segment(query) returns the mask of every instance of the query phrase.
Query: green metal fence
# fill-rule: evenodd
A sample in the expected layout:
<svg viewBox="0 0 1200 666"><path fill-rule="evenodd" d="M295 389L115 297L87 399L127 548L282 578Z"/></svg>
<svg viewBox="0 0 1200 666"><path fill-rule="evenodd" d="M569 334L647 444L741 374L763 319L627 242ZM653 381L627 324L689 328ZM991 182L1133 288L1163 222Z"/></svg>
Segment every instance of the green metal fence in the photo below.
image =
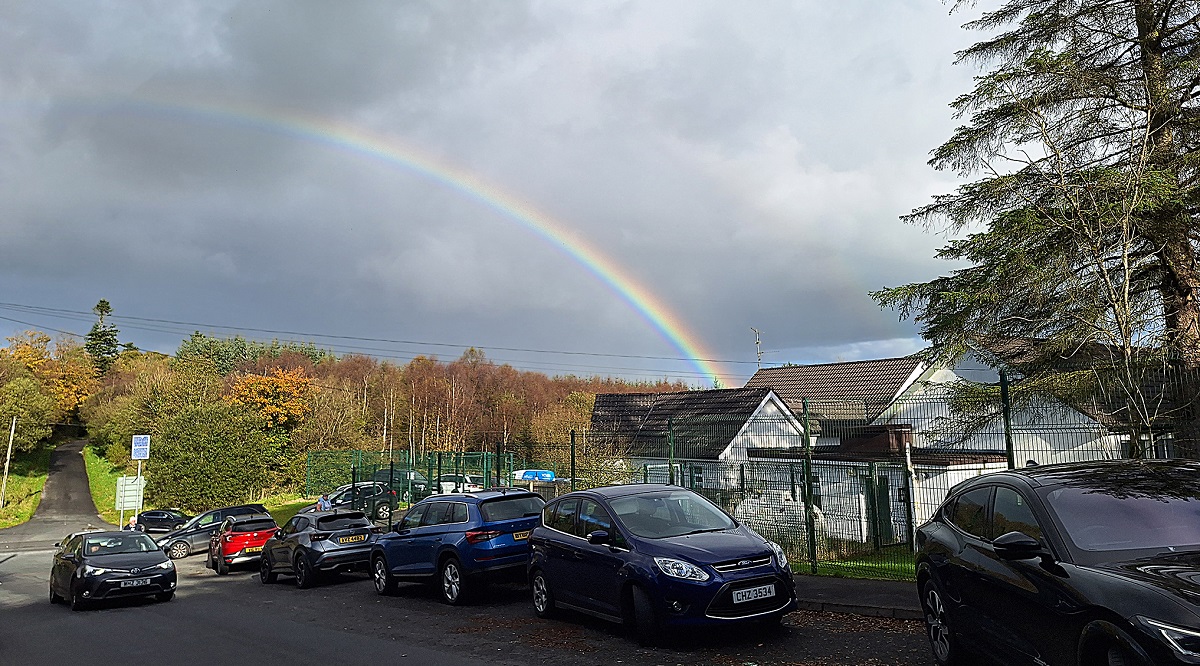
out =
<svg viewBox="0 0 1200 666"><path fill-rule="evenodd" d="M1014 400L1002 386L930 387L910 397L877 406L858 400L802 400L789 404L792 413L732 419L718 414L682 414L664 419L626 418L615 424L595 421L591 430L565 433L549 442L526 443L471 453L427 453L416 458L414 467L432 480L447 474L471 474L489 479L485 485L522 485L550 498L571 490L623 483L671 483L693 489L786 550L795 570L805 573L905 580L912 580L915 528L931 517L953 485L978 475L1021 466L1112 458L1196 455L1195 395L1179 388L1198 384L1190 382L1163 382L1158 404L1172 409L1139 420L1126 399L1106 391L1085 397L1019 396ZM328 452L309 455L308 488L310 495L384 468L410 465L406 452L395 457L367 452ZM512 476L516 469L553 470L555 481L519 481Z"/></svg>

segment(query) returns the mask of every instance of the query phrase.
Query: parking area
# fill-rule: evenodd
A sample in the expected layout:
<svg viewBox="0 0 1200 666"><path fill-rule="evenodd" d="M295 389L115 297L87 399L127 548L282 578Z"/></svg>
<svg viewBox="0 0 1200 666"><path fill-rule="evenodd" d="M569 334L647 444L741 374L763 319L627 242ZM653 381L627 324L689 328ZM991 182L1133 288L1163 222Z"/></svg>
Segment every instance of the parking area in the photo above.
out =
<svg viewBox="0 0 1200 666"><path fill-rule="evenodd" d="M791 613L778 631L713 632L681 635L656 648L641 648L623 628L572 613L555 620L537 620L525 589L518 585L493 585L486 596L463 608L442 604L430 586L402 583L396 596L378 596L366 574L342 574L307 590L296 589L285 576L273 585L262 585L253 569L236 569L226 577L205 568L201 555L177 560L180 581L178 596L171 602L125 601L80 612L47 602L46 585L51 553L43 550L10 552L0 567L0 625L6 628L0 647L0 663L45 664L62 663L83 651L96 657L160 659L165 652L178 651L192 659L217 658L224 649L253 654L258 663L283 663L300 651L307 661L386 658L390 662L417 660L423 664L545 664L566 666L627 664L642 665L682 663L835 666L868 664L923 665L932 663L919 622L806 611Z"/></svg>

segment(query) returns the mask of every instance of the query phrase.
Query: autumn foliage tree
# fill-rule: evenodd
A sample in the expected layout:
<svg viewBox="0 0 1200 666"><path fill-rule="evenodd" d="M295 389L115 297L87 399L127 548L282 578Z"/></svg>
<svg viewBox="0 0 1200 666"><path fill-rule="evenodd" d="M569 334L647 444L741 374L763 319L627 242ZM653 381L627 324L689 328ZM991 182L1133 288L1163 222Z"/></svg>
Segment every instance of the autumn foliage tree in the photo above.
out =
<svg viewBox="0 0 1200 666"><path fill-rule="evenodd" d="M226 400L234 404L240 404L260 414L269 428L294 429L312 410L312 398L318 391L311 378L305 376L301 368L290 370L276 370L268 375L244 375L233 382Z"/></svg>

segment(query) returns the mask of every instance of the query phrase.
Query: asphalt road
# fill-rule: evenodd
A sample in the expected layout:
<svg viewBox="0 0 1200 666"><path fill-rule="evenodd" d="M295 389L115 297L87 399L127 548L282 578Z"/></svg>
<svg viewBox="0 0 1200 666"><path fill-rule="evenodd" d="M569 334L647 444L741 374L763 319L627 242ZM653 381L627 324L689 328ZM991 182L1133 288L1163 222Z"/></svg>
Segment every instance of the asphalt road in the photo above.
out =
<svg viewBox="0 0 1200 666"><path fill-rule="evenodd" d="M932 664L919 622L830 613L800 612L789 614L780 630L741 629L675 636L657 648L641 648L623 628L573 613L551 621L536 619L523 586L495 585L475 604L457 608L440 604L430 587L406 583L395 597L379 597L365 574L342 575L309 590L297 590L285 576L273 585L262 585L253 571L243 569L223 578L204 568L202 555L177 561L181 581L173 602L127 600L78 613L48 602L47 581L54 540L89 523L100 526L86 488L78 445L65 445L56 454L42 505L28 524L0 531L0 666L63 664L83 658L84 663L167 663L175 661L204 661L270 664L410 662L431 666L485 663L494 665L547 664L555 666L712 664L720 666L840 666L882 664L901 666Z"/></svg>

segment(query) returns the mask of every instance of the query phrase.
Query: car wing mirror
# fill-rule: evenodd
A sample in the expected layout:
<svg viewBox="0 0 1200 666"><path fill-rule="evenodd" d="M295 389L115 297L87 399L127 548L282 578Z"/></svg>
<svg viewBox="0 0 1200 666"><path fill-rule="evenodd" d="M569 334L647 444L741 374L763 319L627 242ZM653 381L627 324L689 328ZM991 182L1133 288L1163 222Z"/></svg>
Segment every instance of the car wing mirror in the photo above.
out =
<svg viewBox="0 0 1200 666"><path fill-rule="evenodd" d="M596 545L601 545L608 544L610 540L610 533L604 530L595 530L595 531L588 533L586 538L589 544Z"/></svg>
<svg viewBox="0 0 1200 666"><path fill-rule="evenodd" d="M1013 531L1005 534L994 540L993 545L998 556L1003 559L1010 560L1019 560L1030 559L1047 554L1040 540L1018 531Z"/></svg>

